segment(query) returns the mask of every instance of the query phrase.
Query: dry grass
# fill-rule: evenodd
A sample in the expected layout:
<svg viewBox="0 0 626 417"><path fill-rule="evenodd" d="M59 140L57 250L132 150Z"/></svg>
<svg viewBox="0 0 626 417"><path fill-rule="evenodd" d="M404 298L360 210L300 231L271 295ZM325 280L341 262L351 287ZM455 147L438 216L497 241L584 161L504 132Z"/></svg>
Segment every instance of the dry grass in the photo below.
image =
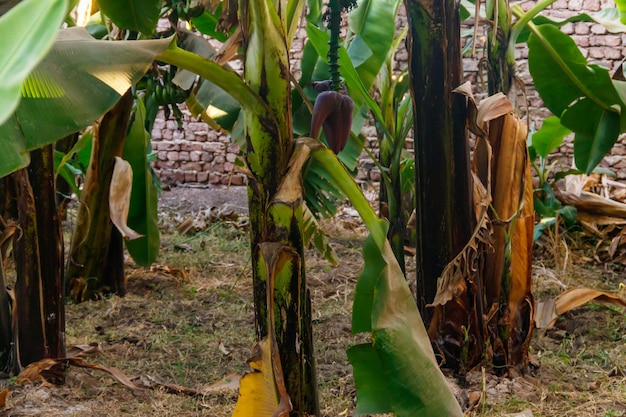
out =
<svg viewBox="0 0 626 417"><path fill-rule="evenodd" d="M98 342L104 352L88 361L119 368L140 383L151 378L199 389L232 373L241 373L247 370L246 360L254 340L251 281L247 232L235 227L237 223L224 222L212 224L192 236L181 236L164 227L163 249L158 266L149 270L128 268L128 296L67 306L67 345ZM560 319L554 329L535 336L531 351L542 365L535 375L501 380L487 374L470 376L467 391L484 391L486 399L470 416L501 416L529 409L537 416L551 417L562 416L626 416L626 379L620 372L626 371L626 325L623 313L618 309L592 305L576 310ZM12 381L0 381L1 385L12 385L6 416L178 416L230 416L237 397L236 389L226 389L201 397L172 394L162 389L128 390L102 372L73 368L68 371L66 385L17 387ZM312 298L318 378L323 416L353 415L355 403L355 389L345 349L358 341L350 333L351 305L354 285L362 264L361 247L363 235L351 231L354 225L334 223L331 229L341 265L334 269L312 252L306 256L307 276ZM536 262L537 295L544 298L555 294L564 286L581 285L615 290L623 279L614 266L591 265L577 249L569 247L568 263L558 264L548 255Z"/></svg>

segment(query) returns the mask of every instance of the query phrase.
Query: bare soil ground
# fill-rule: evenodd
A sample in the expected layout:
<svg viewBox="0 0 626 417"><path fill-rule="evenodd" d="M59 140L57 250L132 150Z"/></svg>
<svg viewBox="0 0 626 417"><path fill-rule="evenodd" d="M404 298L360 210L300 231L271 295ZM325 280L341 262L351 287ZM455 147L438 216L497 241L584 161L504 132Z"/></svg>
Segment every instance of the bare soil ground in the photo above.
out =
<svg viewBox="0 0 626 417"><path fill-rule="evenodd" d="M237 379L248 368L246 364L254 341L251 277L245 211L247 196L244 188L222 189L176 188L163 194L161 201L162 252L157 265L148 269L138 268L128 260L128 295L123 298L114 296L100 301L67 306L67 347L97 342L103 351L85 361L121 370L142 388L133 390L123 386L108 374L97 370L72 367L66 370L66 384L58 386L43 382L22 386L13 379L0 381L0 390L9 387L9 396L1 416L230 416L237 398ZM477 407L467 412L467 416L504 416L528 410L535 416L626 416L626 322L623 309L590 304L561 317L554 328L534 336L532 352L540 366L535 373L500 379L477 368L463 381L456 381L455 387L463 396L484 398ZM331 267L313 251L307 253L307 278L312 297L317 366L323 416L350 416L355 410L355 392L351 369L344 351L357 341L350 331L351 302L355 283L362 265L361 245L365 237L363 227L348 209L335 220L324 224L340 259L339 267ZM617 292L626 282L622 265L600 265L588 255L589 245L565 246L560 239L552 239L550 246L538 249L535 270L536 293L539 299L554 296L567 287L587 286ZM205 392L194 396L174 391L181 386ZM413 276L414 262L409 261L409 277Z"/></svg>

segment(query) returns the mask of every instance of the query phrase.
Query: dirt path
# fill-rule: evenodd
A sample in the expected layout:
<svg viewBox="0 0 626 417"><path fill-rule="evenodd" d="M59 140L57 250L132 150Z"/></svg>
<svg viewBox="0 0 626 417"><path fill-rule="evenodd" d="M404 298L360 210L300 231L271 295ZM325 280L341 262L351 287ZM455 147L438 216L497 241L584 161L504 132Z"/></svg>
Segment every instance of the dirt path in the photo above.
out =
<svg viewBox="0 0 626 417"><path fill-rule="evenodd" d="M248 210L247 193L246 187L242 186L224 187L226 186L194 186L189 185L175 187L163 191L159 198L159 206L162 211L175 212L181 214L195 213L212 209L216 209L225 212L232 211L240 215L247 214Z"/></svg>

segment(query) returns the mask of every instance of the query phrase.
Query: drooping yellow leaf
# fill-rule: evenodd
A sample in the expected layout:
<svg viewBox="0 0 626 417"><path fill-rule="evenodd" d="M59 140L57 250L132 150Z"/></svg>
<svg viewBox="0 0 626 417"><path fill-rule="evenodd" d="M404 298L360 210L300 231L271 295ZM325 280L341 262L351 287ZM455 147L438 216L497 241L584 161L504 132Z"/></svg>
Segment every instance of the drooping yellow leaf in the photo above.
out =
<svg viewBox="0 0 626 417"><path fill-rule="evenodd" d="M253 356L249 359L248 364L254 370L244 375L240 382L239 397L232 417L263 417L288 416L289 411L279 410L279 396L276 387L272 363L271 344L269 339L265 338L256 344L253 351Z"/></svg>
<svg viewBox="0 0 626 417"><path fill-rule="evenodd" d="M114 169L111 182L109 197L110 215L111 220L125 240L131 240L139 238L143 236L132 229L127 225L128 212L129 212L132 187L132 178L133 174L130 164L121 158L116 156L115 161Z"/></svg>

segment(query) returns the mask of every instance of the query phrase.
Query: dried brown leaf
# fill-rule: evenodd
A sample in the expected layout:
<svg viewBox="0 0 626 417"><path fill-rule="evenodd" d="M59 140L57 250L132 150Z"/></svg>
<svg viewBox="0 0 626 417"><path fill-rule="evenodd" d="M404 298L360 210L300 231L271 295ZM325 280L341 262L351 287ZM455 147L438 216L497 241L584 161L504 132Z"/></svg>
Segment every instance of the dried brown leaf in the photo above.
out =
<svg viewBox="0 0 626 417"><path fill-rule="evenodd" d="M163 388L167 391L174 394L182 394L192 396L203 396L213 392L225 390L233 390L238 388L241 377L239 374L233 373L201 389L190 388L175 384L161 381L153 377L148 375L140 377L139 380L144 387L153 389L158 387Z"/></svg>
<svg viewBox="0 0 626 417"><path fill-rule="evenodd" d="M453 90L453 92L461 94L467 97L467 110L466 125L468 130L472 133L478 137L484 137L486 133L477 123L477 119L478 109L477 104L472 91L471 82L468 81Z"/></svg>
<svg viewBox="0 0 626 417"><path fill-rule="evenodd" d="M132 168L128 162L119 157L115 157L115 163L111 183L109 194L110 218L113 223L122 235L124 239L131 240L139 238L143 236L132 229L127 225L127 221L130 204L130 200L132 188Z"/></svg>
<svg viewBox="0 0 626 417"><path fill-rule="evenodd" d="M30 364L20 372L16 379L16 383L20 385L24 385L31 384L37 381L43 381L43 377L41 376L41 372L49 370L53 367L59 363L59 359L45 358Z"/></svg>
<svg viewBox="0 0 626 417"><path fill-rule="evenodd" d="M461 295L465 288L464 282L466 278L475 275L482 250L489 247L491 241L490 236L492 231L487 208L490 201L485 194L484 188L480 182L475 177L474 182L475 195L483 195L481 210L476 214L479 219L472 235L466 245L444 269L437 282L437 292L431 306L444 305L449 301ZM476 188L483 189L483 191L476 191Z"/></svg>
<svg viewBox="0 0 626 417"><path fill-rule="evenodd" d="M480 126L483 131L488 131L488 123L493 120L497 119L508 114L513 113L514 110L512 105L508 98L504 94L500 92L486 98L482 100L478 108L477 116L476 117L478 126Z"/></svg>
<svg viewBox="0 0 626 417"><path fill-rule="evenodd" d="M80 357L88 355L94 355L102 353L102 349L99 343L94 342L89 344L77 345L72 346L66 353L66 358Z"/></svg>
<svg viewBox="0 0 626 417"><path fill-rule="evenodd" d="M302 167L309 157L311 149L305 142L298 142L289 162L289 168L287 172L283 177L282 181L273 199L272 203L280 203L296 205L301 203L303 194L302 177Z"/></svg>
<svg viewBox="0 0 626 417"><path fill-rule="evenodd" d="M618 296L604 291L586 288L578 288L567 291L556 298L555 308L557 314L560 315L584 304L591 301L619 306L626 307L626 301Z"/></svg>
<svg viewBox="0 0 626 417"><path fill-rule="evenodd" d="M6 402L8 397L9 391L9 389L7 388L3 389L5 390L0 391L0 409L6 407Z"/></svg>
<svg viewBox="0 0 626 417"><path fill-rule="evenodd" d="M216 391L235 389L239 388L240 381L241 379L241 375L236 373L232 373L228 375L204 388L200 391L204 394Z"/></svg>
<svg viewBox="0 0 626 417"><path fill-rule="evenodd" d="M114 377L117 381L124 385L133 390L140 388L132 382L131 378L130 378L120 370L114 367L109 367L102 365L92 364L85 362L82 358L78 357L74 357L72 358L67 358L68 363L74 366L83 368L94 369L102 371L107 373Z"/></svg>
<svg viewBox="0 0 626 417"><path fill-rule="evenodd" d="M238 26L235 31L222 45L217 52L213 59L217 64L221 65L225 65L237 56L238 50L241 46L243 39L241 28Z"/></svg>
<svg viewBox="0 0 626 417"><path fill-rule="evenodd" d="M626 204L609 199L588 191L572 192L555 187L555 193L558 199L564 204L576 207L579 212L587 212L594 215L605 216L626 219Z"/></svg>
<svg viewBox="0 0 626 417"><path fill-rule="evenodd" d="M626 307L626 300L614 294L598 290L586 288L579 288L569 290L563 293L556 298L537 303L535 311L535 319L537 328L544 329L552 327L559 316L573 309L592 301L600 303Z"/></svg>

